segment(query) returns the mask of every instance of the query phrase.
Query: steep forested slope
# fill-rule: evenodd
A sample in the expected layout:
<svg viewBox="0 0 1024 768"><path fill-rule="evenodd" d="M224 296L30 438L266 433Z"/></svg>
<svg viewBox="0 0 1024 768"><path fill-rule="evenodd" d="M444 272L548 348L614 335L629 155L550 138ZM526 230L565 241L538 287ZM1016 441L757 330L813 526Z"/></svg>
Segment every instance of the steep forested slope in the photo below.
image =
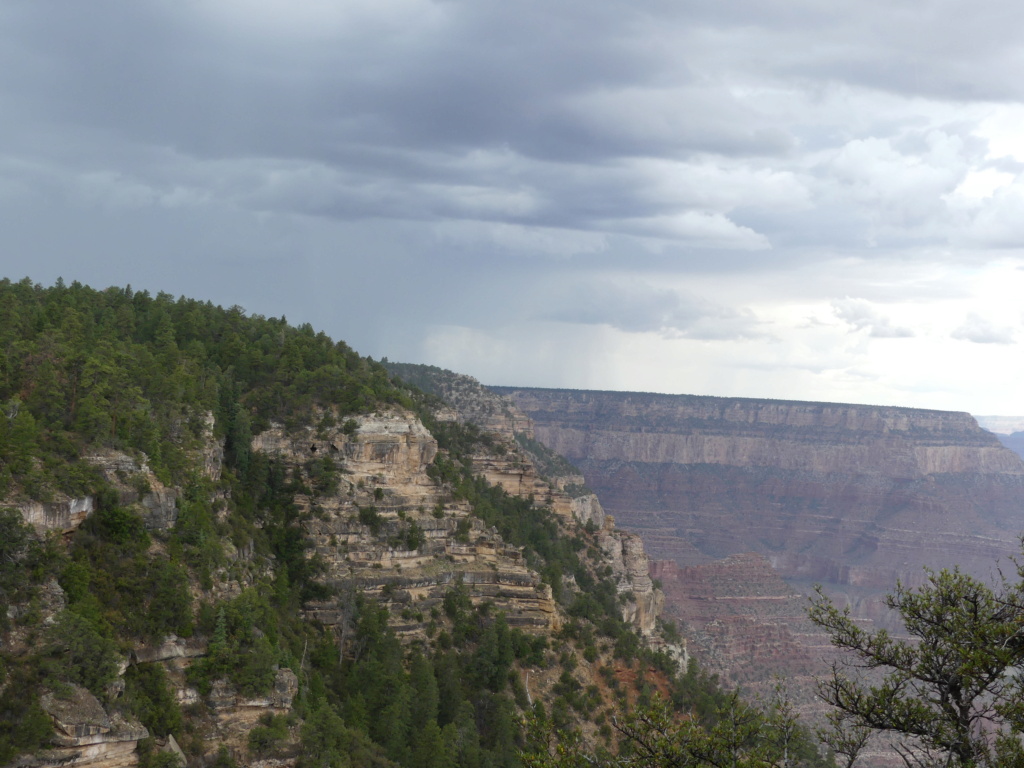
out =
<svg viewBox="0 0 1024 768"><path fill-rule="evenodd" d="M591 749L614 749L613 713L661 691L698 717L712 717L717 703L728 702L711 678L679 666L685 654L656 620L660 593L651 585L639 540L615 529L590 495L557 457L524 451L523 416L510 414L510 430L486 417L473 397L441 399L390 377L383 367L308 327L165 294L0 282L0 604L0 765L155 766L406 766L410 768L483 768L519 765L521 752L547 748L523 732L527 718L538 732L580 729Z"/></svg>
<svg viewBox="0 0 1024 768"><path fill-rule="evenodd" d="M515 766L523 740L521 714L528 712L561 729L579 726L592 742L613 746L612 710L660 689L708 712L719 693L693 669L686 677L656 635L656 616L638 609L637 575L624 565L624 539L611 528L573 519L574 500L539 477L515 442L452 412L452 407L390 378L384 368L310 328L163 294L3 280L0 294L0 602L0 764L121 766L134 764L401 765L409 768Z"/></svg>

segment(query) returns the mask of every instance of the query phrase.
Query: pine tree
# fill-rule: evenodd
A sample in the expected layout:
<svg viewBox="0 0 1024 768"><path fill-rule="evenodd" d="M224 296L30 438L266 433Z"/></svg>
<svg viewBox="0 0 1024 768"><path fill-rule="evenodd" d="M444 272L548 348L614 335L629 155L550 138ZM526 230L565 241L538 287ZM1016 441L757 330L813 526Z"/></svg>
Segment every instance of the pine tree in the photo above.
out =
<svg viewBox="0 0 1024 768"><path fill-rule="evenodd" d="M899 639L883 630L872 633L861 628L846 609L840 610L819 590L809 614L812 621L829 633L833 645L851 653L850 664L835 663L830 676L818 684L821 697L844 715L836 720L842 726L897 734L896 748L909 765L942 764L962 767L1020 765L1024 759L1020 738L1024 733L1024 707L1021 703L1023 688L1015 672L1024 662L1024 591L1019 583L1013 585L1004 580L997 590L963 573L945 570L928 574L927 584L916 590L900 586L887 599L888 606L898 612L911 639ZM881 672L881 680L867 681L857 675L858 667Z"/></svg>
<svg viewBox="0 0 1024 768"><path fill-rule="evenodd" d="M417 652L413 657L410 666L410 681L414 692L412 704L412 727L414 731L418 731L437 721L439 696L437 683L432 665L428 658Z"/></svg>

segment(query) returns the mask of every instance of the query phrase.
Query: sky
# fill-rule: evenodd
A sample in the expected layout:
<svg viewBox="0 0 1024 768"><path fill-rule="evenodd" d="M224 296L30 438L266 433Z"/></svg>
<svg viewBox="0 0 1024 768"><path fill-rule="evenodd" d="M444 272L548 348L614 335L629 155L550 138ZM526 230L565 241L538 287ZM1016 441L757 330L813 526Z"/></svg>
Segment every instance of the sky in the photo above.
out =
<svg viewBox="0 0 1024 768"><path fill-rule="evenodd" d="M163 291L312 325L371 357L444 366L491 384L629 390L897 405L1007 415L1024 415L1024 45L1024 3L948 0L670 0L89 0L5 0L0 5L0 276Z"/></svg>

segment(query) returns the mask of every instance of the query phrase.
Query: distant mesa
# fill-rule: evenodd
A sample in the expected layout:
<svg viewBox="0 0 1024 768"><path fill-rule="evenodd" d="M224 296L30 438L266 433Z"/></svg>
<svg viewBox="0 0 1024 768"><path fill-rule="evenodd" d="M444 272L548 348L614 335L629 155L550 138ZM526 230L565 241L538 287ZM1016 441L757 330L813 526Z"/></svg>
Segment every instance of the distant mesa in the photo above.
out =
<svg viewBox="0 0 1024 768"><path fill-rule="evenodd" d="M767 558L778 572L801 591L820 581L856 604L875 601L899 579L911 584L921 579L924 566L940 568L956 564L979 576L990 576L999 560L1019 551L1017 536L1024 528L1024 462L966 413L878 406L652 394L496 387L533 420L537 438L576 464L609 513L622 525L641 534L653 558L674 560L682 567L752 551ZM865 604L866 614L878 610Z"/></svg>

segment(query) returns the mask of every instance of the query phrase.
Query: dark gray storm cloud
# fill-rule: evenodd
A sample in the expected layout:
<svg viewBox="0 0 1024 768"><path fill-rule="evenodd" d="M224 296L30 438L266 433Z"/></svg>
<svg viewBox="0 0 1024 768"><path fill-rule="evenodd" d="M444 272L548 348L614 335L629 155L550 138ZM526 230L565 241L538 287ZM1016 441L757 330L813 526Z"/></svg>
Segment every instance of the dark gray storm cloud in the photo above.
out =
<svg viewBox="0 0 1024 768"><path fill-rule="evenodd" d="M155 185L193 185L257 208L340 217L463 218L666 234L643 219L677 209L678 202L643 195L650 176L621 163L635 157L685 157L702 152L761 155L787 151L792 139L725 89L696 75L647 41L651 10L615 4L420 4L423 18L402 19L403 6L325 15L324 30L305 30L305 39L277 33L271 17L262 26L245 27L242 6L235 17L216 18L196 4L101 2L84 5L15 2L2 19L10 41L0 85L9 112L23 117L4 130L7 146L59 156L73 167L115 163ZM288 15L288 6L264 4L264 12ZM641 218L633 228L615 224ZM146 153L163 152L172 163Z"/></svg>
<svg viewBox="0 0 1024 768"><path fill-rule="evenodd" d="M812 100L834 86L897 89L914 61L928 62L929 76L948 82L947 98L958 98L957 76L988 85L979 67L1005 70L1017 57L1002 16L974 19L962 37L954 19L877 4L806 4L798 14L786 4L596 3L401 2L293 8L284 3L129 3L100 0L87 4L13 2L2 13L6 40L0 94L13 118L1 132L8 148L56 162L63 173L114 166L127 186L149 187L158 202L170 194L220 200L256 211L347 218L491 221L622 234L699 245L763 249L769 243L731 214L741 208L770 231L776 215L797 217L776 234L784 242L801 222L798 212L815 192L837 231L854 227L873 240L892 236L862 209L882 196L860 195L861 206L827 208L833 181L844 201L860 182L843 172L841 155L802 168L797 155L813 136L772 99L792 98L795 85ZM891 115L893 152L906 147L899 116ZM857 140L857 126L847 125L826 147ZM918 212L907 221L922 225L928 212ZM983 46L981 29L996 33Z"/></svg>
<svg viewBox="0 0 1024 768"><path fill-rule="evenodd" d="M58 3L54 0L9 0L0 6L0 259L6 276L137 284L313 322L371 354L469 365L482 353L489 379L542 381L564 343L602 359L560 366L557 381L600 385L622 355L704 360L708 383L744 382L750 371L777 370L779 396L856 397L829 387L888 381L873 346L931 340L976 352L1013 344L1020 321L989 294L1015 281L1024 239L1024 143L1017 138L1024 115L1024 51L1018 43L1024 8L1007 2L682 2L435 0L249 0ZM686 388L671 371L642 359L631 363L645 388ZM926 390L916 379L891 391Z"/></svg>
<svg viewBox="0 0 1024 768"><path fill-rule="evenodd" d="M658 287L621 277L615 280L609 279L573 283L568 290L547 298L543 319L567 323L604 325L627 332L654 332L670 338L714 339L719 340L764 337L764 332L753 313L721 306L689 292Z"/></svg>

